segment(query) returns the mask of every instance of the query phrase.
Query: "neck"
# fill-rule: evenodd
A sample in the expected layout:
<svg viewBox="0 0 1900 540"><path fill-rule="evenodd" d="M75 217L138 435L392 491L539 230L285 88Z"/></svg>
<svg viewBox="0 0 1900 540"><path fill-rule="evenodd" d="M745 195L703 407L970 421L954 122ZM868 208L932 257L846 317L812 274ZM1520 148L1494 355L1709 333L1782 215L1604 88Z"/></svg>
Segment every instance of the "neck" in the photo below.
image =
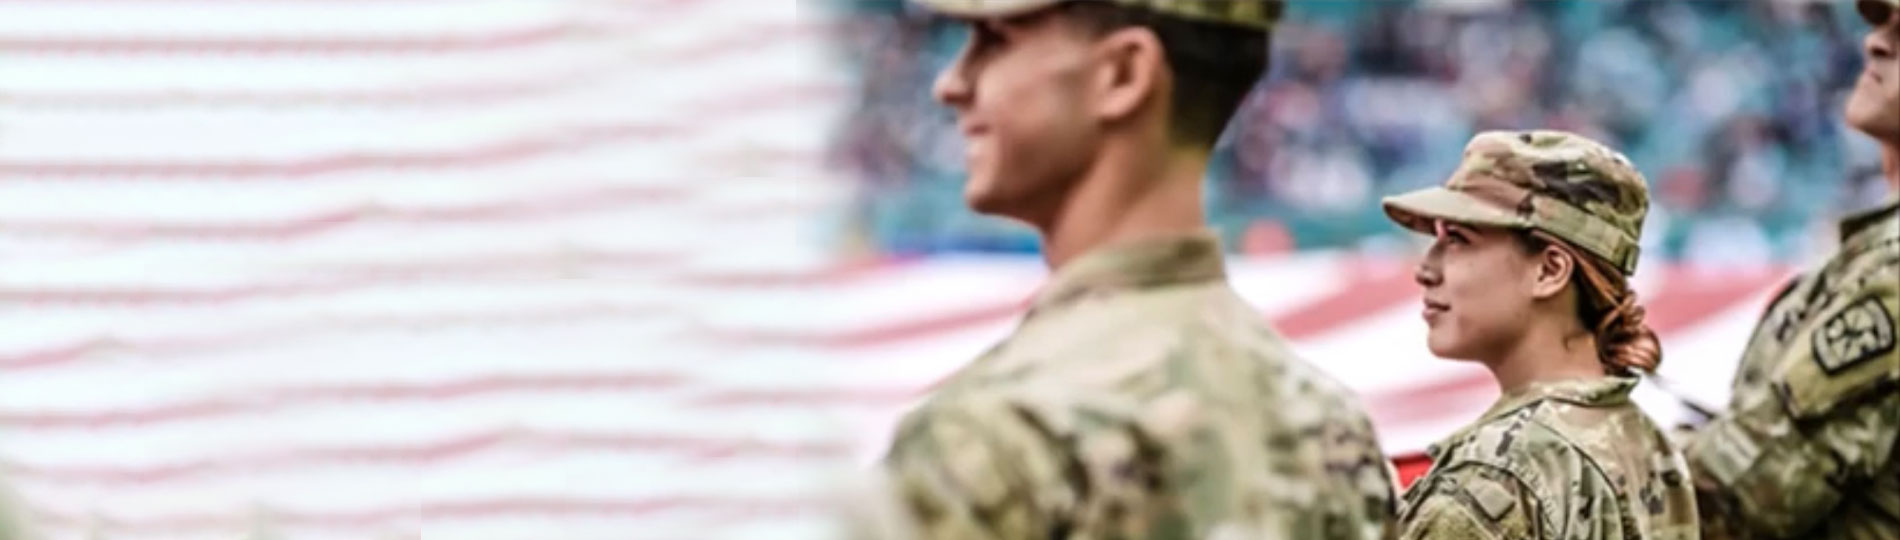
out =
<svg viewBox="0 0 1900 540"><path fill-rule="evenodd" d="M1539 317L1544 323L1534 323L1504 355L1484 363L1492 372L1502 392L1508 394L1538 383L1603 377L1605 372L1598 357L1596 338L1573 324L1557 324L1552 317Z"/></svg>
<svg viewBox="0 0 1900 540"><path fill-rule="evenodd" d="M1882 150L1882 172L1888 186L1890 195L1900 194L1900 142L1883 142L1881 146Z"/></svg>
<svg viewBox="0 0 1900 540"><path fill-rule="evenodd" d="M1037 225L1043 236L1045 261L1051 269L1060 268L1070 260L1101 247L1133 241L1195 233L1205 228L1201 181L1205 171L1206 153L1174 149L1160 154L1124 151L1110 145L1085 172L1063 205L1048 219Z"/></svg>

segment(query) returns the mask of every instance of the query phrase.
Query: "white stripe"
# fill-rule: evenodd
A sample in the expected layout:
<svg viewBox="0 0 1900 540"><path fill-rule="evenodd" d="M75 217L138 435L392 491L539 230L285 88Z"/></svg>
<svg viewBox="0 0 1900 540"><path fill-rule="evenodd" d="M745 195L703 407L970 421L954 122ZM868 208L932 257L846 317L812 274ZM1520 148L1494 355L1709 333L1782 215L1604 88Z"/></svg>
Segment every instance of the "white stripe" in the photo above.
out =
<svg viewBox="0 0 1900 540"><path fill-rule="evenodd" d="M0 35L66 36L75 34L132 35L156 34L198 38L214 35L261 36L276 37L343 33L361 35L397 35L413 33L493 31L555 18L573 10L574 4L516 0L479 0L462 2L379 2L356 5L321 2L284 2L166 1L72 2L44 1L0 3Z"/></svg>

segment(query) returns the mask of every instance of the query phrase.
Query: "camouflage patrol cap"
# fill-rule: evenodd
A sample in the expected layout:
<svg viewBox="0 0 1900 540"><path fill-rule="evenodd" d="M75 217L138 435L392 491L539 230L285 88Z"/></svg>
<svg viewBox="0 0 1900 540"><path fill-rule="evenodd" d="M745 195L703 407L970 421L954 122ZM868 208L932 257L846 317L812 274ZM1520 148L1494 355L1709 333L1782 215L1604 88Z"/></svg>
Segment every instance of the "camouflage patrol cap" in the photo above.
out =
<svg viewBox="0 0 1900 540"><path fill-rule="evenodd" d="M1885 24L1893 15L1896 10L1900 10L1900 0L1858 0L1855 5L1858 12L1867 23L1877 26Z"/></svg>
<svg viewBox="0 0 1900 540"><path fill-rule="evenodd" d="M1639 238L1648 203L1646 181L1625 156L1599 143L1575 134L1553 131L1482 132L1467 144L1462 162L1445 185L1385 198L1382 205L1389 218L1410 229L1431 235L1434 219L1469 224L1544 231L1611 263L1626 275L1634 273L1639 253Z"/></svg>
<svg viewBox="0 0 1900 540"><path fill-rule="evenodd" d="M1096 1L1146 9L1162 14L1211 23L1239 25L1263 29L1271 28L1278 19L1282 9L1282 0L911 0L933 11L947 15L966 18L1007 17L1026 14L1070 1Z"/></svg>

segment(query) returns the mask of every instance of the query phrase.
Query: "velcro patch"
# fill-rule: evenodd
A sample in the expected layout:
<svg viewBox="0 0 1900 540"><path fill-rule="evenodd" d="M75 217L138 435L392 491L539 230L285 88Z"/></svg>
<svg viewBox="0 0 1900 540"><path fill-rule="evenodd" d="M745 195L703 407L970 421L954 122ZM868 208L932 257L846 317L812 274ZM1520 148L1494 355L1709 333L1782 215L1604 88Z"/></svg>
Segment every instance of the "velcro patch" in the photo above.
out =
<svg viewBox="0 0 1900 540"><path fill-rule="evenodd" d="M1896 345L1894 316L1889 313L1878 297L1867 296L1849 305L1820 325L1812 339L1813 358L1825 374L1832 375L1859 363L1891 351Z"/></svg>
<svg viewBox="0 0 1900 540"><path fill-rule="evenodd" d="M1760 459L1762 451L1753 438L1742 432L1742 428L1736 421L1714 423L1689 450L1719 486L1733 486L1740 480L1741 476Z"/></svg>
<svg viewBox="0 0 1900 540"><path fill-rule="evenodd" d="M1486 518L1494 522L1503 518L1506 514L1516 503L1516 498L1507 490L1493 482L1487 481L1476 481L1468 483L1466 487L1479 508L1484 513Z"/></svg>

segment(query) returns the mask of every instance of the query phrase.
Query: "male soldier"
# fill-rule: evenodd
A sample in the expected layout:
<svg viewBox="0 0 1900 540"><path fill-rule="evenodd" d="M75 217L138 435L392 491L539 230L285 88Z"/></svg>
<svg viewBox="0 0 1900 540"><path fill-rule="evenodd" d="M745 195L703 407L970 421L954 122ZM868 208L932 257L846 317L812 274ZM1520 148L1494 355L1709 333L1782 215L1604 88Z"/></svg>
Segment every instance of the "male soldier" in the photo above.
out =
<svg viewBox="0 0 1900 540"><path fill-rule="evenodd" d="M1875 210L1845 219L1840 225L1841 247L1822 267L1793 281L1772 304L1751 339L1733 385L1733 397L1728 410L1695 433L1686 451L1696 482L1706 535L1711 538L1900 539L1900 446L1900 349L1896 349L1896 314L1900 312L1900 200L1893 197L1900 192L1900 62L1894 54L1900 43L1900 0L1860 0L1856 8L1875 27L1864 40L1865 68L1844 108L1847 123L1878 140L1883 149L1883 172L1891 191L1889 199Z"/></svg>
<svg viewBox="0 0 1900 540"><path fill-rule="evenodd" d="M1208 156L1224 126L1266 67L1270 29L1281 7L1276 2L1184 0L916 0L925 7L967 23L972 35L954 63L938 76L933 92L955 112L968 145L966 201L978 212L1019 220L1039 230L1052 276L1013 335L958 372L901 422L881 469L917 535L927 538L1145 538L1352 539L1388 537L1394 485L1367 418L1348 391L1300 359L1226 283L1220 247L1202 223L1202 179Z"/></svg>

